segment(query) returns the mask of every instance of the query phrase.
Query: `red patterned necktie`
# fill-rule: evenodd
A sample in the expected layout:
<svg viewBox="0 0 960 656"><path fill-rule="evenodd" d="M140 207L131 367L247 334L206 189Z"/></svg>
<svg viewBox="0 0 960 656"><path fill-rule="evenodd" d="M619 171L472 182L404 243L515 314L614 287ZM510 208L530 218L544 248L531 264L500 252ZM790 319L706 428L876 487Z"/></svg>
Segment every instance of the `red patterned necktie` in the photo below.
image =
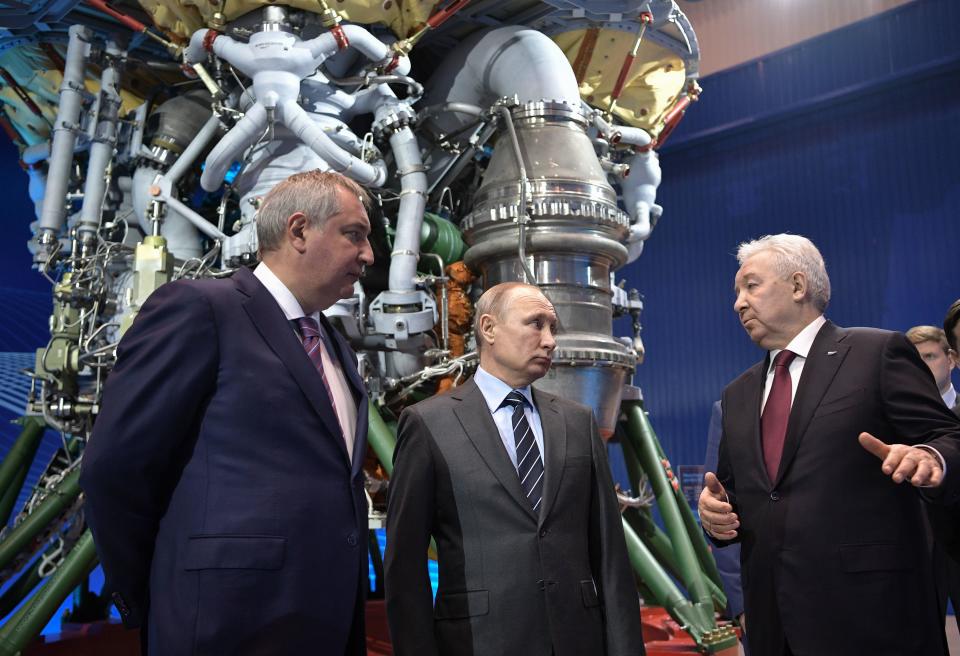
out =
<svg viewBox="0 0 960 656"><path fill-rule="evenodd" d="M775 480L779 468L784 446L792 399L792 382L788 367L797 354L783 349L774 360L774 378L761 417L761 431L764 462L771 482Z"/></svg>
<svg viewBox="0 0 960 656"><path fill-rule="evenodd" d="M324 370L321 345L323 341L318 322L310 316L296 319L303 339L303 347L322 379L338 424L342 427L336 407L332 391Z"/></svg>

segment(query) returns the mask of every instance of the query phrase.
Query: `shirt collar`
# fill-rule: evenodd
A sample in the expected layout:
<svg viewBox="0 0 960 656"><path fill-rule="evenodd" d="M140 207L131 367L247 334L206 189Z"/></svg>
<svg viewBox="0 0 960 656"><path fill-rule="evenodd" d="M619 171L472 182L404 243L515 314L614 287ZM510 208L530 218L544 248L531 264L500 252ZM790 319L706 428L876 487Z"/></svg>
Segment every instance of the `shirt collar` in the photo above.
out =
<svg viewBox="0 0 960 656"><path fill-rule="evenodd" d="M819 315L794 337L789 343L786 348L797 355L795 356L806 359L808 355L816 336L826 321L824 315ZM770 362L772 366L774 360L782 349L775 349L770 351Z"/></svg>
<svg viewBox="0 0 960 656"><path fill-rule="evenodd" d="M514 389L495 376L486 371L479 365L473 379L481 392L487 404L491 414L495 413L500 407L503 401L510 392ZM530 385L522 388L517 389L524 397L531 408L535 408L533 401Z"/></svg>
<svg viewBox="0 0 960 656"><path fill-rule="evenodd" d="M289 289L263 261L254 270L253 274L263 284L279 305L288 321L307 316L295 296ZM319 311L310 316L319 322Z"/></svg>
<svg viewBox="0 0 960 656"><path fill-rule="evenodd" d="M953 408L957 402L957 392L953 385L951 384L947 391L941 395L945 403L949 408Z"/></svg>

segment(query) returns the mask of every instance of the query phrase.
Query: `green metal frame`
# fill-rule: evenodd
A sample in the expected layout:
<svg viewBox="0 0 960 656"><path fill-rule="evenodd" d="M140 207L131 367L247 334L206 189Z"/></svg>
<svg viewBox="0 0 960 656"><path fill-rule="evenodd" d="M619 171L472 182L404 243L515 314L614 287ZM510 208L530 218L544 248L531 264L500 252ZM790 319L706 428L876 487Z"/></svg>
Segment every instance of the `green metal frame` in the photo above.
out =
<svg viewBox="0 0 960 656"><path fill-rule="evenodd" d="M97 560L92 534L87 529L58 568L27 602L22 605L7 621L0 629L0 656L16 656L37 636L66 598L95 567Z"/></svg>
<svg viewBox="0 0 960 656"><path fill-rule="evenodd" d="M10 564L20 551L27 547L37 536L79 496L80 492L79 482L80 468L75 468L58 485L48 492L47 496L31 513L27 518L13 529L0 544L0 570L4 569Z"/></svg>
<svg viewBox="0 0 960 656"><path fill-rule="evenodd" d="M37 417L24 417L17 421L22 427L21 432L0 465L0 525L4 525L8 522L15 503L18 497L42 439L46 426L43 420Z"/></svg>

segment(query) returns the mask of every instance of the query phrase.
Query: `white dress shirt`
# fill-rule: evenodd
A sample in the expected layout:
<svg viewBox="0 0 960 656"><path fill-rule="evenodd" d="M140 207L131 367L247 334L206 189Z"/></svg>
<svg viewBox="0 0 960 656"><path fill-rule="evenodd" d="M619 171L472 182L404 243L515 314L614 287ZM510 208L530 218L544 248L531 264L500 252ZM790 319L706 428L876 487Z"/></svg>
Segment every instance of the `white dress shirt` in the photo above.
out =
<svg viewBox="0 0 960 656"><path fill-rule="evenodd" d="M357 407L344 372L337 358L332 357L324 340L321 340L320 347L322 364L337 418L341 428L349 457L352 461L357 422ZM294 321L306 315L295 296L286 286L269 268L266 264L261 262L253 272L277 302L288 321ZM320 312L309 315L320 325ZM294 329L299 339L299 331Z"/></svg>
<svg viewBox="0 0 960 656"><path fill-rule="evenodd" d="M954 408L957 402L957 393L954 387L951 383L947 391L942 393L942 397L947 407L951 409Z"/></svg>
<svg viewBox="0 0 960 656"><path fill-rule="evenodd" d="M474 381L484 397L498 430L504 447L514 467L517 468L517 459L515 439L512 425L513 407L508 405L500 407L506 397L513 389L500 379L485 371L482 367L478 367L474 377ZM545 464L544 442L540 416L533 402L531 388L529 386L517 389L525 398L528 402L524 406L525 415L533 433L542 458Z"/></svg>
<svg viewBox="0 0 960 656"><path fill-rule="evenodd" d="M789 369L792 384L791 389L791 407L795 396L807 357L817 334L826 321L821 314L809 324L789 342L786 349L797 355L790 364ZM761 410L761 414L772 386L775 372L774 359L784 349L775 349L770 352L770 363L765 382Z"/></svg>

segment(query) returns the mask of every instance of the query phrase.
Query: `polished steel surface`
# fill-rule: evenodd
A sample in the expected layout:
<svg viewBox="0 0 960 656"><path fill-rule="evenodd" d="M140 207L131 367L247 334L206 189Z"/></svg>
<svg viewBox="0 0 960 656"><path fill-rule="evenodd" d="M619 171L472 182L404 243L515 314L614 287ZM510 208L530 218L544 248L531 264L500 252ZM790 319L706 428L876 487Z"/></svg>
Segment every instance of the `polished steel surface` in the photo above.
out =
<svg viewBox="0 0 960 656"><path fill-rule="evenodd" d="M506 281L525 280L529 271L557 311L560 326L553 366L547 376L536 383L539 388L593 407L603 436L612 434L616 422L621 390L636 366L637 353L612 337L610 273L626 261L625 241L630 218L617 207L616 198L585 131L585 122L578 108L547 101L515 107L511 113L521 165L510 134L501 133L474 202L473 211L460 223L469 246L464 262L482 275L484 289Z"/></svg>

